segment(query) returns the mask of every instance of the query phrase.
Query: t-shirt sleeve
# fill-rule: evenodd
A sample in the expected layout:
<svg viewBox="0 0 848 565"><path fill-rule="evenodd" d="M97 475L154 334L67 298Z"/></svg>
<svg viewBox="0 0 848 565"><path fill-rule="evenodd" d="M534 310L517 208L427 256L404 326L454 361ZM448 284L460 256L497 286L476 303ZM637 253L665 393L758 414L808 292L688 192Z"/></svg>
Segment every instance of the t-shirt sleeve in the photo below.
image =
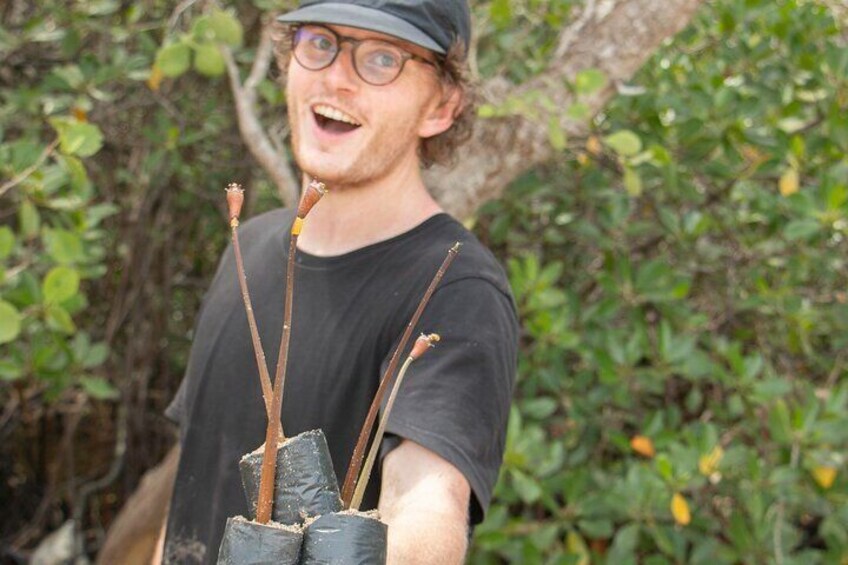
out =
<svg viewBox="0 0 848 565"><path fill-rule="evenodd" d="M442 338L435 347L411 365L401 386L386 428L388 433L411 440L433 451L457 467L471 486L470 521L472 525L481 522L488 506L503 458L506 430L516 370L518 324L512 299L489 281L479 278L469 278L450 282L436 290L410 341L420 333L437 333ZM381 448L383 457L400 442L389 435Z"/></svg>
<svg viewBox="0 0 848 565"><path fill-rule="evenodd" d="M175 396L166 408L164 412L165 416L172 422L180 426L184 423L186 397L187 379L183 378Z"/></svg>

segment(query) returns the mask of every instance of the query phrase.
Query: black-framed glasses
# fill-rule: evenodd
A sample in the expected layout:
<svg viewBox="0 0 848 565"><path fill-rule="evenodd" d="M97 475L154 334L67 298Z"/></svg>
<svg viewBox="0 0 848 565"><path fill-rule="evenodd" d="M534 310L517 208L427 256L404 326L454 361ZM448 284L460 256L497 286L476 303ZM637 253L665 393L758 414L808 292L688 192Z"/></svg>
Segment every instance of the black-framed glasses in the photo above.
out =
<svg viewBox="0 0 848 565"><path fill-rule="evenodd" d="M350 43L353 66L358 76L369 85L382 86L391 83L400 75L406 62L411 59L437 68L434 62L409 52L394 43L374 38L360 39L339 35L329 28L319 25L301 25L295 32L293 39L293 54L298 63L308 70L317 71L329 67L336 59L343 43Z"/></svg>

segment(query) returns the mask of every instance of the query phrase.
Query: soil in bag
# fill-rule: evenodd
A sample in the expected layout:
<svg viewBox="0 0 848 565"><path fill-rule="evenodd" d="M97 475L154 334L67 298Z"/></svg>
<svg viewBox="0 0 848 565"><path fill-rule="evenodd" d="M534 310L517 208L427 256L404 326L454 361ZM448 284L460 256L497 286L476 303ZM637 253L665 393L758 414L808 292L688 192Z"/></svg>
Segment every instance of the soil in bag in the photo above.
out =
<svg viewBox="0 0 848 565"><path fill-rule="evenodd" d="M365 513L349 510L341 512L325 515L310 521L304 530L304 538L301 554L301 565L382 565L386 564L387 540L387 525L378 520L374 512Z"/></svg>
<svg viewBox="0 0 848 565"><path fill-rule="evenodd" d="M239 516L228 519L218 556L218 565L294 565L298 563L303 535L300 526L287 526L271 522L267 524L260 524Z"/></svg>

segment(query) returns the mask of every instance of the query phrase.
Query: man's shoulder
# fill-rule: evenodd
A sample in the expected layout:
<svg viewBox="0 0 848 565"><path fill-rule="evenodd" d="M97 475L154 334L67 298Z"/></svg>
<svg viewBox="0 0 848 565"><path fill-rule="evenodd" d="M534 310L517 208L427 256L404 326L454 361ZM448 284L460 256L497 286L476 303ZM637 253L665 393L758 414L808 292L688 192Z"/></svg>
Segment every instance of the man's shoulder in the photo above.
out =
<svg viewBox="0 0 848 565"><path fill-rule="evenodd" d="M491 251L470 231L457 220L446 214L441 214L431 220L433 224L421 242L420 256L424 259L421 265L438 265L444 260L450 248L459 242L459 251L444 278L443 285L462 280L473 279L486 281L506 295L510 295L507 276L501 264Z"/></svg>

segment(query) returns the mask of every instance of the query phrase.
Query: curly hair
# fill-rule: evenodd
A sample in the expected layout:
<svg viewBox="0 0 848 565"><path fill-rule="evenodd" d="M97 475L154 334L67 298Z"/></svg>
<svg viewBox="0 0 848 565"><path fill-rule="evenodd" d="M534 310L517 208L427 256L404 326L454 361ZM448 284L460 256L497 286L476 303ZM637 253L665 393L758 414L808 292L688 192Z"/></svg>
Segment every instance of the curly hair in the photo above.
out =
<svg viewBox="0 0 848 565"><path fill-rule="evenodd" d="M437 59L437 70L439 78L445 90L459 88L462 94L462 99L455 113L453 123L450 128L438 135L421 139L418 151L422 167L428 168L434 165L450 166L455 163L458 148L472 136L477 107L477 97L476 86L471 77L464 46L461 42L457 41L452 45L447 54ZM278 69L280 73L279 82L284 81L291 59L291 53L294 36L297 26L277 22L272 36L274 41L274 52Z"/></svg>

